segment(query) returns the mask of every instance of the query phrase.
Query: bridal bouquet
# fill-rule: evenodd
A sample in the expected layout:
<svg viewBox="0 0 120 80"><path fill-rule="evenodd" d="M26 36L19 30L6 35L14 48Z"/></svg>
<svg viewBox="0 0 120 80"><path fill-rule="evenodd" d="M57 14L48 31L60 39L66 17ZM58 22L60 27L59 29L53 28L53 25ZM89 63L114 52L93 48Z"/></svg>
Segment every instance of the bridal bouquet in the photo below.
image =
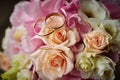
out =
<svg viewBox="0 0 120 80"><path fill-rule="evenodd" d="M12 27L7 29L5 37L3 40L3 45L4 53L9 57L11 66L6 72L1 75L3 80L83 80L87 79L94 80L115 80L115 66L118 61L119 63L120 45L120 24L119 20L115 19L113 20L110 16L110 14L106 7L101 3L94 0L32 0L30 1L22 1L16 5L14 10L10 18L10 20Z"/></svg>

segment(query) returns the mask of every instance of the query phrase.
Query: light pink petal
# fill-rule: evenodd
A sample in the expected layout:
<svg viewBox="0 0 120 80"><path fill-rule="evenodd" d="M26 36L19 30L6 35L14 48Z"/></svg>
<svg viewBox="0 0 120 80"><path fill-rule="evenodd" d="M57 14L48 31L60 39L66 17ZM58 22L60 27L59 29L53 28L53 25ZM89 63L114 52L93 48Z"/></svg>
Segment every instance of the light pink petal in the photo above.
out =
<svg viewBox="0 0 120 80"><path fill-rule="evenodd" d="M44 45L43 41L40 39L33 39L28 37L24 37L22 40L22 44L21 42L22 47L25 52L31 53L38 49L39 48Z"/></svg>
<svg viewBox="0 0 120 80"><path fill-rule="evenodd" d="M19 44L14 41L10 41L8 44L7 49L4 50L7 55L8 55L11 60L12 58L15 54L18 54L21 49Z"/></svg>
<svg viewBox="0 0 120 80"><path fill-rule="evenodd" d="M16 5L14 10L10 18L10 21L13 26L17 26L23 23L24 22L31 20L35 19L34 18L30 16L30 15L25 12L29 10L30 9L26 10L25 9L26 5L29 5L30 3L26 1L23 1L21 2Z"/></svg>
<svg viewBox="0 0 120 80"><path fill-rule="evenodd" d="M27 21L29 22L25 22L24 25L27 30L29 38L30 37L32 37L36 35L34 31L34 28L33 27L35 23L35 21ZM39 27L39 29L40 29L40 28ZM37 30L38 30L38 29L37 28Z"/></svg>
<svg viewBox="0 0 120 80"><path fill-rule="evenodd" d="M18 54L21 49L21 47L20 43L17 42L13 37L14 31L17 29L14 27L12 28L11 29L11 30L8 35L9 36L5 36L5 37L7 40L6 47L4 51L5 51L5 52L9 57L10 58L14 57L13 56L13 55Z"/></svg>
<svg viewBox="0 0 120 80"><path fill-rule="evenodd" d="M67 0L69 1L63 4L65 5L60 8L61 12L65 15L66 19L66 23L69 28L76 27L80 37L83 37L83 35L91 30L90 24L89 24L86 22L82 20L82 19L78 14L78 10L80 7L80 6L79 2L80 4L79 0L73 0L75 1L71 0Z"/></svg>
<svg viewBox="0 0 120 80"><path fill-rule="evenodd" d="M39 0L33 0L31 1L22 1L16 5L14 10L10 18L10 21L13 26L17 26L25 22L34 20L38 19L42 17L44 17L53 12L54 12L55 5L57 1L58 0L52 0L54 1L48 0L43 1Z"/></svg>
<svg viewBox="0 0 120 80"><path fill-rule="evenodd" d="M25 22L24 25L27 30L28 34L27 36L22 39L22 44L21 42L22 46L22 47L25 51L26 52L30 52L28 53L33 52L39 48L43 45L44 45L43 41L39 38L32 38L37 34L34 32L34 27L33 27L35 23L35 21L27 21L29 22ZM40 31L40 27L42 26L38 27L35 29L36 31Z"/></svg>
<svg viewBox="0 0 120 80"><path fill-rule="evenodd" d="M76 28L78 32L80 37L83 38L84 34L89 32L89 30L90 32L92 28L91 28L90 24L82 20L80 21L76 18L74 17L69 20L69 22L70 20L72 24L73 22L73 24Z"/></svg>
<svg viewBox="0 0 120 80"><path fill-rule="evenodd" d="M58 0L51 0L53 1L49 0L45 0L41 3L40 7L41 5L41 11L42 15L46 16L51 13L54 12L55 5L57 1L60 1Z"/></svg>

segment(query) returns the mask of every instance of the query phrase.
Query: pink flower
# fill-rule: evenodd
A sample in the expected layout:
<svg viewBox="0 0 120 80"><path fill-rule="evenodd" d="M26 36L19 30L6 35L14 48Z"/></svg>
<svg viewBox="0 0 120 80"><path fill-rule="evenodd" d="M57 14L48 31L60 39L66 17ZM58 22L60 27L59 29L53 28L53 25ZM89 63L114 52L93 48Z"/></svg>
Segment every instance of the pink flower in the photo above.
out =
<svg viewBox="0 0 120 80"><path fill-rule="evenodd" d="M44 44L41 39L37 39L32 37L35 35L32 25L33 25L33 22L27 22L27 24L22 24L16 27L12 27L9 32L6 33L6 37L4 39L3 43L3 47L5 51L8 55L12 57L12 55L17 54L21 51L26 53L30 53L35 51L36 50L41 46L44 45Z"/></svg>
<svg viewBox="0 0 120 80"><path fill-rule="evenodd" d="M78 10L80 6L79 5L79 0L52 0L54 1L48 0L43 0L45 1L37 0L33 0L29 1L23 1L19 3L15 6L14 12L12 14L10 18L10 21L13 26L17 26L18 25L29 21L33 21L38 19L41 18L45 17L49 14L55 12L57 12L63 14L65 16L66 20L67 27L72 28L72 27L76 27L78 31L80 36L83 36L83 34L91 30L91 28L89 24L81 19L80 15L78 15Z"/></svg>

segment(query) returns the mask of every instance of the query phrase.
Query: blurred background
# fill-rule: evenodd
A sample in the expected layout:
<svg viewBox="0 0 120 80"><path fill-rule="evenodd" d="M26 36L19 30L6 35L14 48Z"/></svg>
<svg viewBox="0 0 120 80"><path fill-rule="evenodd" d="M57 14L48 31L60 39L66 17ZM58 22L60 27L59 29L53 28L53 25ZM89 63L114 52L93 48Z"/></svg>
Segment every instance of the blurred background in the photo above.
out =
<svg viewBox="0 0 120 80"><path fill-rule="evenodd" d="M2 40L4 36L5 29L9 26L10 26L9 19L10 16L13 11L14 7L14 5L20 1L21 0L0 0L0 45L1 45L2 41ZM2 50L1 46L0 47L0 52Z"/></svg>

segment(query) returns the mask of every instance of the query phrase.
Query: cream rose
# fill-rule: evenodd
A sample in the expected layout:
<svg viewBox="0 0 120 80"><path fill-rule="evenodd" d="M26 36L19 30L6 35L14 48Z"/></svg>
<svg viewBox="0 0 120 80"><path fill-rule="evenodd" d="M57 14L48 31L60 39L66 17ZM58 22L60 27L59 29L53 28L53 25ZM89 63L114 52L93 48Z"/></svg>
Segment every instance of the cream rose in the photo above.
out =
<svg viewBox="0 0 120 80"><path fill-rule="evenodd" d="M33 76L32 71L31 71L28 69L24 69L20 70L17 74L17 80L33 80Z"/></svg>
<svg viewBox="0 0 120 80"><path fill-rule="evenodd" d="M81 70L85 72L88 72L93 70L95 66L94 61L92 58L85 56L88 55L84 53L86 52L81 52L83 53L78 54L76 58L76 68L79 70Z"/></svg>
<svg viewBox="0 0 120 80"><path fill-rule="evenodd" d="M111 36L113 40L112 41L118 37L119 36L119 32L120 28L119 29L120 23L118 20L103 20L92 18L91 18L88 20L91 25L94 29L98 28L102 29L102 30L110 35L111 35ZM120 40L120 39L119 38L119 40Z"/></svg>
<svg viewBox="0 0 120 80"><path fill-rule="evenodd" d="M80 71L81 75L82 78L87 79L92 78L96 80L114 80L115 76L114 77L115 64L110 58L103 56L98 55L96 56L87 56L88 53L86 52L81 52L83 53L79 53L76 58L76 64L75 65L76 69Z"/></svg>
<svg viewBox="0 0 120 80"><path fill-rule="evenodd" d="M35 67L36 71L43 80L54 80L61 77L66 74L70 72L73 68L73 54L70 49L64 46L56 46L58 47L51 48L47 47L43 47L38 50L34 53L30 55L33 60L34 64L35 62Z"/></svg>
<svg viewBox="0 0 120 80"><path fill-rule="evenodd" d="M84 41L86 48L85 50L87 51L94 52L97 54L99 54L104 51L104 48L108 45L109 45L110 40L111 36L103 31L99 29L97 29L93 30L93 31L86 34L85 33L84 40Z"/></svg>
<svg viewBox="0 0 120 80"><path fill-rule="evenodd" d="M102 56L98 56L96 59L96 67L97 73L101 80L114 80L115 76L114 72L115 68L115 64L110 58Z"/></svg>
<svg viewBox="0 0 120 80"><path fill-rule="evenodd" d="M107 33L111 35L112 39L111 42L113 43L117 42L117 44L120 40L120 22L117 20L105 20L101 25L100 23L100 28L107 32Z"/></svg>
<svg viewBox="0 0 120 80"><path fill-rule="evenodd" d="M94 74L95 72L94 73L95 65L94 58L90 57L92 56L88 57L86 53L87 52L80 52L82 53L78 53L78 55L76 57L76 62L75 67L79 72L80 70L81 76L81 77L85 79L92 78L94 77L92 76L96 74Z"/></svg>
<svg viewBox="0 0 120 80"><path fill-rule="evenodd" d="M66 47L72 46L77 42L79 41L79 36L77 31L76 28L70 29L68 29L64 23L65 20L63 15L62 17L61 15L57 13L53 13L49 15L48 15L46 20L45 21L45 22L42 26L41 30L39 34L42 35L41 38L47 45L53 45L51 46L61 45L68 46Z"/></svg>
<svg viewBox="0 0 120 80"><path fill-rule="evenodd" d="M81 14L81 10L83 13L82 12L83 16L82 14L83 17L91 18L95 18L103 20L109 18L109 13L106 8L102 5L101 5L95 0L80 0L81 2L81 7L79 13L80 11L80 16Z"/></svg>

